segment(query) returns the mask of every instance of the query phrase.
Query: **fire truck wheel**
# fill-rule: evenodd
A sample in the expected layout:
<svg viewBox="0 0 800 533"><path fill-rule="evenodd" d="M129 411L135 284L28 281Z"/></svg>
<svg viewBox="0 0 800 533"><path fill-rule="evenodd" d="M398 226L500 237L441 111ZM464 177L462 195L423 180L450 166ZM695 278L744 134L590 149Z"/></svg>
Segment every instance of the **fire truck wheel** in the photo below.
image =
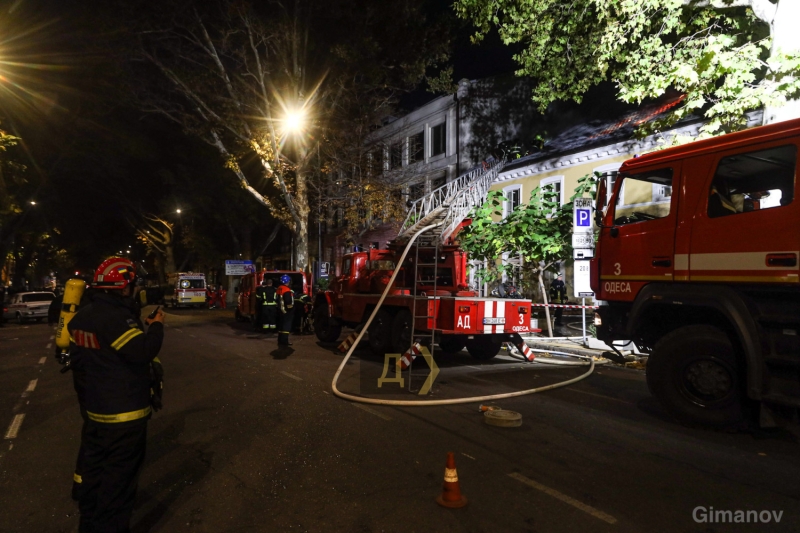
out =
<svg viewBox="0 0 800 533"><path fill-rule="evenodd" d="M395 316L392 321L391 332L391 345L393 352L402 354L411 347L412 325L412 317L410 312L406 310L400 310Z"/></svg>
<svg viewBox="0 0 800 533"><path fill-rule="evenodd" d="M342 326L333 324L327 312L327 306L319 306L313 311L314 315L313 321L314 323L314 331L318 339L322 342L335 342L341 334Z"/></svg>
<svg viewBox="0 0 800 533"><path fill-rule="evenodd" d="M697 325L679 328L662 338L656 345L653 353L647 361L646 376L649 389L671 415L683 423L719 427L728 427L742 424L744 416L744 376L738 363L733 345L727 335L719 329L708 325Z"/></svg>
<svg viewBox="0 0 800 533"><path fill-rule="evenodd" d="M391 349L391 333L393 317L389 311L381 309L377 314L370 325L368 332L369 334L369 344L371 349L375 355L382 356Z"/></svg>
<svg viewBox="0 0 800 533"><path fill-rule="evenodd" d="M463 335L444 335L439 339L438 345L442 352L447 353L457 353L464 349L466 342L466 340Z"/></svg>
<svg viewBox="0 0 800 533"><path fill-rule="evenodd" d="M480 360L488 360L496 356L499 352L502 346L502 341L496 341L492 340L491 336L486 335L482 335L466 341L466 346L467 350L473 358Z"/></svg>

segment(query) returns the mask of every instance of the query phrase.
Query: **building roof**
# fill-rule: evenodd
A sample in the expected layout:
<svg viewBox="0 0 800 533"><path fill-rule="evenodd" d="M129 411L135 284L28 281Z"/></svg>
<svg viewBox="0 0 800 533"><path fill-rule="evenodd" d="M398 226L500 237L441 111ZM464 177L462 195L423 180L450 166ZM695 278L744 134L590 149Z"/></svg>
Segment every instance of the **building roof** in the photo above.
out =
<svg viewBox="0 0 800 533"><path fill-rule="evenodd" d="M544 144L540 150L512 161L506 165L505 171L511 170L558 157L562 157L596 148L627 142L633 140L635 131L640 125L664 116L684 99L683 95L666 97L657 103L644 106L616 118L604 119L595 119L577 124L568 128ZM703 122L701 118L691 116L677 124L676 128L685 127L693 124Z"/></svg>

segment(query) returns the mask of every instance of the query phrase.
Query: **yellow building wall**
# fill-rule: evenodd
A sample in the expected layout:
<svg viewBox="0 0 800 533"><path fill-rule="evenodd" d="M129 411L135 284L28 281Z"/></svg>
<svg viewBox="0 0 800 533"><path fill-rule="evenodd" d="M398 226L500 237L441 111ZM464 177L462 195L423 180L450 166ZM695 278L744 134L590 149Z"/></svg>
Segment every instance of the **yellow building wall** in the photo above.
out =
<svg viewBox="0 0 800 533"><path fill-rule="evenodd" d="M621 164L632 157L632 154L598 160L588 161L562 169L552 170L495 183L490 187L490 191L502 190L510 186L521 185L521 203L528 203L532 191L545 179L563 176L563 193L564 203L568 202L578 184L580 178L595 171L595 169L615 163Z"/></svg>
<svg viewBox="0 0 800 533"><path fill-rule="evenodd" d="M548 178L563 177L562 186L564 203L567 203L577 187L579 179L594 172L597 168L606 167L616 163L620 165L625 161L631 158L634 154L627 154L618 156L601 159L595 159L560 169L545 171L517 178L495 183L490 187L490 191L500 191L511 186L521 186L521 202L524 204L528 203L532 192L535 188L539 187L542 181ZM567 285L568 299L572 301L578 300L573 296L573 283L574 277L572 260L568 260L564 266L564 280ZM530 295L537 301L543 301L537 286ZM552 277L548 273L545 284L548 288ZM499 221L502 217L496 216L494 220ZM587 299L587 304L591 303L594 299Z"/></svg>

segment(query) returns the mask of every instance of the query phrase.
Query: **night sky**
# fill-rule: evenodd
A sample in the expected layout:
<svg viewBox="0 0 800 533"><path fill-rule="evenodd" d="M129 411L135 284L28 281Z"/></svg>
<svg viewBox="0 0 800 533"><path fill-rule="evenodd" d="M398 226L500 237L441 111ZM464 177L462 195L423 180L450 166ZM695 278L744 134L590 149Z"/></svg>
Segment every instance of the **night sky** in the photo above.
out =
<svg viewBox="0 0 800 533"><path fill-rule="evenodd" d="M32 68L6 68L6 72L17 76L0 103L2 128L23 138L22 157L28 167L27 178L37 185L33 191L42 223L58 230L59 243L74 257L76 270L89 270L101 258L132 246L143 256L143 247L136 244L124 213L130 206L156 213L172 213L182 202L187 207L178 175L195 176L199 184L225 175L218 157L208 146L183 134L180 128L157 116L147 114L130 105L113 57L104 53L98 42L114 42L116 29L109 8L114 2L90 2L74 0L18 0L2 4L5 23L4 59L36 66ZM453 15L448 1L432 0L428 7L430 17L445 17L452 28L454 79L483 77L513 71L511 52L493 35L480 47L469 44L470 26ZM436 96L420 88L401 98L400 111L415 108ZM195 206L195 216L225 209L208 202ZM227 232L218 225L210 231Z"/></svg>

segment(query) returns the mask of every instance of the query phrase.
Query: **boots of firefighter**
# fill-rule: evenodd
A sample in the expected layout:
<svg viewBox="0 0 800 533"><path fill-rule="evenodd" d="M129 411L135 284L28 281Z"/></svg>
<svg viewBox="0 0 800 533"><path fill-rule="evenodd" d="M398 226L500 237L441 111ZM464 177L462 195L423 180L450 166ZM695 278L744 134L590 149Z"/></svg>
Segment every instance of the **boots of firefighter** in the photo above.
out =
<svg viewBox="0 0 800 533"><path fill-rule="evenodd" d="M457 508L464 507L467 503L466 497L461 494L459 482L453 452L448 452L447 457L442 494L436 498L437 503L448 508Z"/></svg>

